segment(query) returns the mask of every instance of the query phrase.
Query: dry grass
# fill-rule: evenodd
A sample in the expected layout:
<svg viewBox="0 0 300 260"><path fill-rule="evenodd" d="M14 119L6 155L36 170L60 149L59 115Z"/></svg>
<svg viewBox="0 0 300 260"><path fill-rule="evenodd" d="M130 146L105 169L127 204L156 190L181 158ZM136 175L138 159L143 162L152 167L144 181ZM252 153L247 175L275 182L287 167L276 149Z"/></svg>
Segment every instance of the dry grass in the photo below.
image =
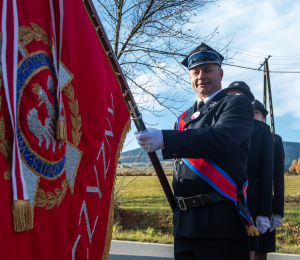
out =
<svg viewBox="0 0 300 260"><path fill-rule="evenodd" d="M117 213L115 219L115 225L113 234L113 238L116 239L165 243L173 243L172 228L172 213L159 182L157 176L140 176L123 190L118 202L120 209ZM300 176L285 176L285 214L282 226L277 229L277 251L281 253L287 253L300 254L300 241L298 237L300 229ZM129 183L135 177L129 176L124 179L124 184ZM169 182L171 186L172 177L168 176ZM118 179L123 178L118 176Z"/></svg>

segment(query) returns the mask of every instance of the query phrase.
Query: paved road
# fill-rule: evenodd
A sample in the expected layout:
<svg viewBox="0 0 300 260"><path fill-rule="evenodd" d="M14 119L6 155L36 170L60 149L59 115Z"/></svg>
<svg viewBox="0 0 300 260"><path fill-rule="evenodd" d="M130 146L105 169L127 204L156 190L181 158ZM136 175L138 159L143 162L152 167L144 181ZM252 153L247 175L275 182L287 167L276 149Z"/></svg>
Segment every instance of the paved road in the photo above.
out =
<svg viewBox="0 0 300 260"><path fill-rule="evenodd" d="M174 260L173 245L168 245L148 243L130 242L112 240L111 244L109 260L160 260L158 259L165 260Z"/></svg>
<svg viewBox="0 0 300 260"><path fill-rule="evenodd" d="M168 245L148 243L130 242L124 241L120 241L112 240L111 245L109 260L174 260L173 245ZM300 255L276 254L268 254L268 260L300 260Z"/></svg>

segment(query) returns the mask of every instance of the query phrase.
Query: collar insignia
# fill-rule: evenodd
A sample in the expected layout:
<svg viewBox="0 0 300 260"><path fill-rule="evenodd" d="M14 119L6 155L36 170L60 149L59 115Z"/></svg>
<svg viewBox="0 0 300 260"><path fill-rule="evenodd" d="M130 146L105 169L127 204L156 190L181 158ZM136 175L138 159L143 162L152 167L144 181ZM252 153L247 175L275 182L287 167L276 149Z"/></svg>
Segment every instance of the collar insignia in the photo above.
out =
<svg viewBox="0 0 300 260"><path fill-rule="evenodd" d="M214 101L215 102L211 102L208 106L208 108L210 108L216 105L218 103Z"/></svg>

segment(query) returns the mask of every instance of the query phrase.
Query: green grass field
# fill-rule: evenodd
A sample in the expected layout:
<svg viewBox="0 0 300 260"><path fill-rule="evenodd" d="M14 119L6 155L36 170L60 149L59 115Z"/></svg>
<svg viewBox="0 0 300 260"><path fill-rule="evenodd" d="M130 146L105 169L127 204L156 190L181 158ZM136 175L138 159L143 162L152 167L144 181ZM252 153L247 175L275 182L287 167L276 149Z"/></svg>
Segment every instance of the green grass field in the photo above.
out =
<svg viewBox="0 0 300 260"><path fill-rule="evenodd" d="M172 213L159 182L157 176L140 176L120 192L121 196L117 202L118 208L115 214L115 223L113 233L113 239L165 243L173 243L172 228ZM298 238L298 234L300 230L300 177L296 176L285 176L285 214L282 226L277 229L277 252L286 253L300 254L300 242ZM133 180L134 176L126 176L122 185L125 185ZM172 181L172 176L168 176L170 185ZM117 182L122 178L118 177Z"/></svg>

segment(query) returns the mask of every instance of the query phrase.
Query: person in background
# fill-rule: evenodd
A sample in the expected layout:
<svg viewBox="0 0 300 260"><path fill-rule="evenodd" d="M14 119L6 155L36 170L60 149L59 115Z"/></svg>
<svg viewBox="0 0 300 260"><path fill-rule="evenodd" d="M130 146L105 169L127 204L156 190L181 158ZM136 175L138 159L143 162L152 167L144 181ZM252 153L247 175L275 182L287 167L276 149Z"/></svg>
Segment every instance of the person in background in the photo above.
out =
<svg viewBox="0 0 300 260"><path fill-rule="evenodd" d="M272 202L272 184L274 160L273 153L273 141L269 126L263 122L254 119L253 131L251 136L250 153L247 165L247 175L249 182L247 190L248 201L248 207L253 218L256 223L258 232L263 235L270 226L270 222ZM244 94L252 101L254 101L254 97L250 90L249 86L244 81L235 81L229 85L229 87L225 90L227 93ZM259 248L259 236L255 236L253 237L249 237L250 260L254 260L255 253Z"/></svg>
<svg viewBox="0 0 300 260"><path fill-rule="evenodd" d="M255 260L267 260L267 253L276 251L276 247L275 232L276 228L281 225L284 211L284 169L285 155L283 146L282 139L278 134L272 133L273 140L274 144L274 160L273 183L273 193L272 212L270 224L270 229L264 234L260 236L260 240L259 247L255 254ZM264 107L262 103L257 100L253 102L254 111L254 115L255 119L264 122L268 112Z"/></svg>

